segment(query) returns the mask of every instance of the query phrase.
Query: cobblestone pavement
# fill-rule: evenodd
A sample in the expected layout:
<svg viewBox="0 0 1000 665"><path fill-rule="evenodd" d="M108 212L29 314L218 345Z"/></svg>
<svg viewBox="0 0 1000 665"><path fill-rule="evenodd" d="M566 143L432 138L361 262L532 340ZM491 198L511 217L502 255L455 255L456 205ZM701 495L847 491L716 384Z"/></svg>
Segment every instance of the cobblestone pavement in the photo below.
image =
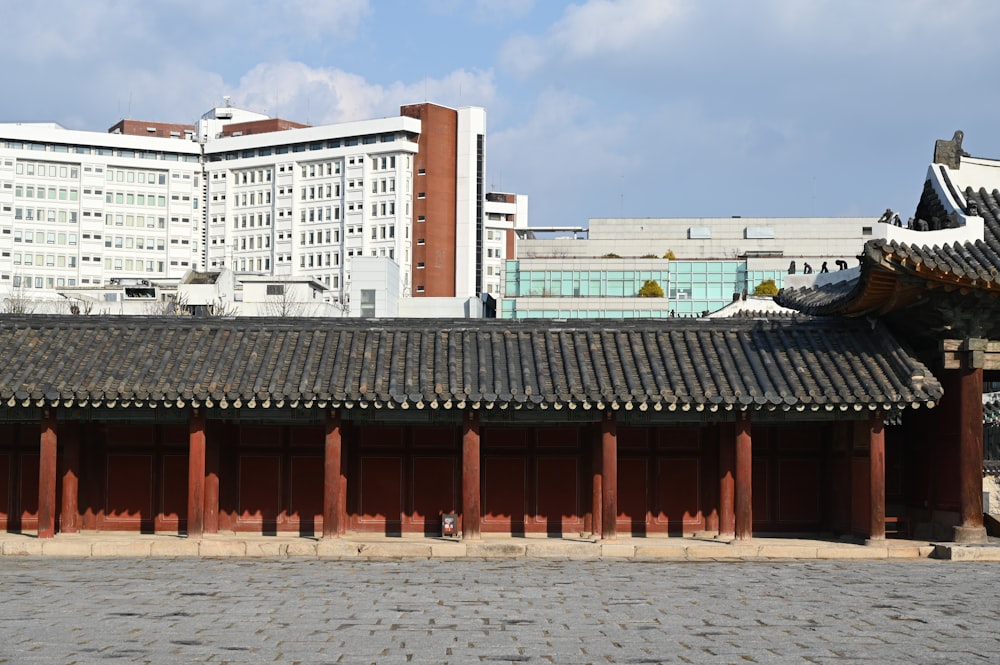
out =
<svg viewBox="0 0 1000 665"><path fill-rule="evenodd" d="M0 564L0 663L410 663L946 663L1000 663L1000 564L926 561L675 563L516 560L512 561L460 560L351 561L286 560L6 558Z"/></svg>

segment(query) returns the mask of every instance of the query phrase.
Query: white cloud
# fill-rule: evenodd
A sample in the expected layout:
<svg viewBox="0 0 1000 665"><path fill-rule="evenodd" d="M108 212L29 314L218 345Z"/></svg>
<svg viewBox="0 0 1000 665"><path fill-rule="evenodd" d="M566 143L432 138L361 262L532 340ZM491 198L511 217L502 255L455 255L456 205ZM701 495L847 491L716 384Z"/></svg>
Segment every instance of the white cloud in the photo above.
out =
<svg viewBox="0 0 1000 665"><path fill-rule="evenodd" d="M342 38L350 38L354 33L363 19L371 13L369 0L341 0L323 2L315 0L269 0L264 6L264 12L248 10L245 2L229 1L231 15L246 13L250 19L272 39L276 31L289 37L311 39L336 36Z"/></svg>
<svg viewBox="0 0 1000 665"><path fill-rule="evenodd" d="M335 68L314 68L299 62L261 63L242 77L237 88L230 93L236 105L290 119L320 124L398 115L399 105L427 101L454 106L488 106L495 96L492 72L454 71L442 78L406 83L398 81L387 85L368 82L363 77Z"/></svg>
<svg viewBox="0 0 1000 665"><path fill-rule="evenodd" d="M551 26L542 37L521 35L513 37L501 50L501 61L508 67L522 75L533 73L546 61L574 62L592 60L603 56L638 55L665 39L686 13L684 6L675 0L589 0L581 5L569 5L560 20Z"/></svg>
<svg viewBox="0 0 1000 665"><path fill-rule="evenodd" d="M634 168L641 168L642 158L627 155L634 137L630 135L634 119L627 115L607 116L593 103L578 95L548 89L539 95L532 108L526 109L522 124L489 133L487 147L488 161L488 187L537 195L531 198L529 215L533 225L557 225L580 224L586 220L576 217L583 196L592 204L591 211L618 204L620 177Z"/></svg>

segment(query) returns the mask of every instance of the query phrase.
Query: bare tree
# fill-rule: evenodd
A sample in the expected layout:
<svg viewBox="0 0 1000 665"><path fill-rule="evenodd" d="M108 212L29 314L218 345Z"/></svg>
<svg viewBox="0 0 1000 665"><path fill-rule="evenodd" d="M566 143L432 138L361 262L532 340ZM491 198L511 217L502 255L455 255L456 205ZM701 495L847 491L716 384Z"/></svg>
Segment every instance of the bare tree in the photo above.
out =
<svg viewBox="0 0 1000 665"><path fill-rule="evenodd" d="M207 304L203 306L203 315L208 317L223 318L231 318L239 315L239 306L233 302L226 302L223 298L219 297L215 302Z"/></svg>
<svg viewBox="0 0 1000 665"><path fill-rule="evenodd" d="M11 290L2 302L2 312L12 314L31 314L35 312L38 303L28 295L24 286L24 282L18 278L16 286L12 287Z"/></svg>
<svg viewBox="0 0 1000 665"><path fill-rule="evenodd" d="M152 316L189 316L191 313L187 305L187 300L186 295L172 293L165 294L164 298L144 303L144 314Z"/></svg>
<svg viewBox="0 0 1000 665"><path fill-rule="evenodd" d="M291 289L284 285L280 285L283 287L279 294L267 296L266 300L260 304L260 311L262 315L276 317L300 317L311 316L315 314L315 308L307 303L295 300Z"/></svg>
<svg viewBox="0 0 1000 665"><path fill-rule="evenodd" d="M88 300L77 298L69 301L69 310L72 315L89 315L93 312L94 304L93 300Z"/></svg>

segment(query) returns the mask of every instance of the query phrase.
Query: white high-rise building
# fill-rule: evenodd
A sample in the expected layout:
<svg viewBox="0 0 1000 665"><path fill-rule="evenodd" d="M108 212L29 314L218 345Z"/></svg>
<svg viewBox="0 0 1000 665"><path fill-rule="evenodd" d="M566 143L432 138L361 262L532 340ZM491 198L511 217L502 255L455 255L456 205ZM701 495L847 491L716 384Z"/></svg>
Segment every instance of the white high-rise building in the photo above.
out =
<svg viewBox="0 0 1000 665"><path fill-rule="evenodd" d="M352 257L383 257L396 263L401 296L470 297L497 288L485 254L495 231L485 220L485 109L450 109L432 104L403 106L400 116L312 127L227 106L212 109L193 125L123 120L106 133L72 130L50 123L0 123L0 292L53 298L61 288L143 281L178 281L189 270L212 271L227 268L239 274L309 277L326 286L330 302L345 302L350 296Z"/></svg>

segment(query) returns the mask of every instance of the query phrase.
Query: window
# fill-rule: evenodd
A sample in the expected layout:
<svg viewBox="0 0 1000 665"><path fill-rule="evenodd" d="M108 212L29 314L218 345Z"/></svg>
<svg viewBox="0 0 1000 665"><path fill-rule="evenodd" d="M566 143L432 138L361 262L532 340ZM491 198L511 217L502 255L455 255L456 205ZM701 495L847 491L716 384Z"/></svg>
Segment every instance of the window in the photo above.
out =
<svg viewBox="0 0 1000 665"><path fill-rule="evenodd" d="M376 293L374 289L361 289L360 315L363 317L375 317Z"/></svg>
<svg viewBox="0 0 1000 665"><path fill-rule="evenodd" d="M285 293L285 285L281 284L266 284L266 294L269 296L283 296Z"/></svg>

